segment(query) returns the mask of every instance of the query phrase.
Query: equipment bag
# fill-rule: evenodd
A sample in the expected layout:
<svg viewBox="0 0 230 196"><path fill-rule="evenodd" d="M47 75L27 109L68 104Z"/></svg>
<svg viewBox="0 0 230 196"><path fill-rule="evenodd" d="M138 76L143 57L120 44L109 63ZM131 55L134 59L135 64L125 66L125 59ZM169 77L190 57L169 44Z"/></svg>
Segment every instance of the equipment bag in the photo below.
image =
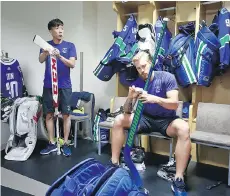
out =
<svg viewBox="0 0 230 196"><path fill-rule="evenodd" d="M193 35L195 30L195 26L194 23L189 23L186 25L180 26L179 29L179 34L174 38L172 40L169 47L164 63L167 68L171 73L175 74L175 76L178 82L182 87L186 87L197 82L195 75L195 48Z"/></svg>
<svg viewBox="0 0 230 196"><path fill-rule="evenodd" d="M46 196L65 196L69 195L80 196L121 196L119 195L135 196L148 195L148 193L144 191L138 190L132 182L129 173L125 169L117 167L110 166L110 165L106 166L102 164L98 161L92 158L89 158L79 163L63 175L56 181L55 181L47 191Z"/></svg>
<svg viewBox="0 0 230 196"><path fill-rule="evenodd" d="M204 21L201 24L201 29L198 31L196 39L195 46L197 52L196 57L196 69L197 85L202 86L209 87L211 84L215 76L216 72L219 62L219 49L221 45L220 44L218 39L214 33L211 31L214 31L214 25L211 25L209 28Z"/></svg>

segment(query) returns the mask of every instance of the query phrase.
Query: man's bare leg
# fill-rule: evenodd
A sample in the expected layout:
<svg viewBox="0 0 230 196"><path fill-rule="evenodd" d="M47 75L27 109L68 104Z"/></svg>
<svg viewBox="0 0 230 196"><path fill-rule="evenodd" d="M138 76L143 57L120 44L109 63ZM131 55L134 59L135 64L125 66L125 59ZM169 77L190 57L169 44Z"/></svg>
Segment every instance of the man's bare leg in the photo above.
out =
<svg viewBox="0 0 230 196"><path fill-rule="evenodd" d="M67 143L69 137L71 122L70 115L64 114L63 117L63 121L64 135L64 142Z"/></svg>
<svg viewBox="0 0 230 196"><path fill-rule="evenodd" d="M112 151L112 163L117 164L119 163L119 159L121 150L124 143L125 138L125 134L124 130L125 128L129 128L132 122L133 116L133 114L121 114L117 116L116 116L113 128L112 129L112 145L111 143Z"/></svg>
<svg viewBox="0 0 230 196"><path fill-rule="evenodd" d="M175 179L178 178L184 179L183 178L184 172L187 166L191 151L191 143L190 139L189 128L188 123L187 123L181 119L176 119L170 124L167 130L167 134L172 137L177 137L177 142L175 151L176 159L176 172Z"/></svg>
<svg viewBox="0 0 230 196"><path fill-rule="evenodd" d="M54 117L53 113L47 113L46 118L46 127L48 131L49 139L50 142L54 144L55 143L54 140Z"/></svg>

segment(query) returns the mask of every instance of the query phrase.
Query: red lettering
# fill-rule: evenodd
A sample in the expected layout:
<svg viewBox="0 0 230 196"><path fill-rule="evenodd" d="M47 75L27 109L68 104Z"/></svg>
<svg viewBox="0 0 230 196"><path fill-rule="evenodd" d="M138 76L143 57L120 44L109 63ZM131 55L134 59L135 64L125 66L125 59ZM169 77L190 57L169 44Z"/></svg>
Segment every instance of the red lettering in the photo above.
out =
<svg viewBox="0 0 230 196"><path fill-rule="evenodd" d="M51 58L52 60L52 69L56 70L57 69L56 66L56 59L55 58Z"/></svg>
<svg viewBox="0 0 230 196"><path fill-rule="evenodd" d="M57 85L55 84L53 84L53 92L56 96L58 93Z"/></svg>
<svg viewBox="0 0 230 196"><path fill-rule="evenodd" d="M57 73L56 72L52 72L53 78L53 82L55 82L56 84L57 80Z"/></svg>

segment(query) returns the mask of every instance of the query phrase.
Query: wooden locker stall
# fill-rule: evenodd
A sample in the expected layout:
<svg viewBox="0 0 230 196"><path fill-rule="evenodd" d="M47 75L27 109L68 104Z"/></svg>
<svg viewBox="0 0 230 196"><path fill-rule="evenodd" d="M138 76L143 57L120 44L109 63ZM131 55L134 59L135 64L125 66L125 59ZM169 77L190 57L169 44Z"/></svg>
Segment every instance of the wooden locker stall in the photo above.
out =
<svg viewBox="0 0 230 196"><path fill-rule="evenodd" d="M197 105L200 102L204 102L224 104L230 104L230 69L222 76L216 76L213 81L210 87L196 86L193 87L192 97L193 107L191 107L190 116L190 123L191 131L194 131L196 127L196 123ZM204 163L228 168L228 151L223 149L215 148L199 145L197 150L195 145L193 145L192 155L194 160ZM210 25L215 15L220 8L226 6L227 2L218 2L210 4L207 2L203 2L200 6L200 10L199 21L205 20L208 26ZM196 155L197 153L198 160L196 160Z"/></svg>
<svg viewBox="0 0 230 196"><path fill-rule="evenodd" d="M219 2L212 4L208 2L194 1L195 2L171 1L130 1L123 3L120 1L113 1L113 8L117 15L117 30L120 31L124 26L130 14L133 13L136 17L138 24L150 23L155 24L158 16L171 18L168 24L168 27L174 37L178 32L178 27L183 24L193 21L195 21L196 26L195 35L199 30L199 25L202 20L206 20L209 26L214 16L223 3ZM230 104L230 72L227 73L220 77L216 77L210 87L201 87L196 85L192 85L187 88L180 88L179 97L181 101L191 101L192 103L189 113L190 118L186 119L189 123L191 131L195 131L197 106L198 102L204 102L225 103ZM200 162L226 167L228 164L228 155L226 150L216 149L210 147L200 146L198 154ZM168 155L169 153L169 145L168 141L160 139L151 138L152 144L152 151L159 154ZM116 74L116 96L127 96L128 92L128 87L122 85L119 81L119 74ZM142 136L142 145L149 151L148 136ZM196 162L196 145L192 143L192 159ZM228 9L230 9L228 2L224 2L222 6L229 6ZM175 146L176 141L174 141L174 150Z"/></svg>

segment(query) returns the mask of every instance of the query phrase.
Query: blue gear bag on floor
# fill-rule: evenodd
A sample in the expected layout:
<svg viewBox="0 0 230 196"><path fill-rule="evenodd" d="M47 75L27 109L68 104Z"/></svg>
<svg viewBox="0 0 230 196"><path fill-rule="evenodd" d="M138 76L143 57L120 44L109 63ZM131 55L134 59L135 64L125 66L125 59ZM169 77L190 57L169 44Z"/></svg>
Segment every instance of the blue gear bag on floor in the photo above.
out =
<svg viewBox="0 0 230 196"><path fill-rule="evenodd" d="M141 196L148 195L147 191L138 190L138 188L134 185L129 173L124 168L114 167L110 165L106 166L101 163L93 158L89 158L81 162L68 171L53 183L46 193L46 196L91 196L119 196L123 195L132 196Z"/></svg>

